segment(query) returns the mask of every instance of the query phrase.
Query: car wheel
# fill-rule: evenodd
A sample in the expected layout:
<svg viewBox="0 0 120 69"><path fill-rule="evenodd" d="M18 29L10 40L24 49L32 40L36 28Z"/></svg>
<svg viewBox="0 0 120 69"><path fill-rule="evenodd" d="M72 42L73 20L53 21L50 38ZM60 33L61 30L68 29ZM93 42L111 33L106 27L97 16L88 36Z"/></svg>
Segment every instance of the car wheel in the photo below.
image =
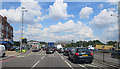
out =
<svg viewBox="0 0 120 69"><path fill-rule="evenodd" d="M5 55L5 53L3 53L2 57L6 56Z"/></svg>

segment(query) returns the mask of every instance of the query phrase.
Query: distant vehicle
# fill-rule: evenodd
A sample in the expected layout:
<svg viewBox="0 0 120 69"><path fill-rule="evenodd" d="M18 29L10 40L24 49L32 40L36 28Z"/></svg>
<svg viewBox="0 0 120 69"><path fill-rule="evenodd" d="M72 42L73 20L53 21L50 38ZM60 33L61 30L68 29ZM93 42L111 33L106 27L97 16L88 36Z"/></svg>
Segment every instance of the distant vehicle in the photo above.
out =
<svg viewBox="0 0 120 69"><path fill-rule="evenodd" d="M63 52L63 55L69 56L69 52L70 52L72 48L68 48L70 47L64 49L66 50Z"/></svg>
<svg viewBox="0 0 120 69"><path fill-rule="evenodd" d="M6 50L4 45L0 45L0 57L4 57L6 53Z"/></svg>
<svg viewBox="0 0 120 69"><path fill-rule="evenodd" d="M63 53L65 49L66 48L62 48L58 49L59 54L60 53Z"/></svg>
<svg viewBox="0 0 120 69"><path fill-rule="evenodd" d="M94 62L93 61L93 52L92 54L88 48L80 47L75 47L77 48L73 48L70 52L68 58L74 62L79 62L84 61L90 63Z"/></svg>
<svg viewBox="0 0 120 69"><path fill-rule="evenodd" d="M94 51L95 50L94 47L91 46L93 45L89 45L88 48L89 50Z"/></svg>
<svg viewBox="0 0 120 69"><path fill-rule="evenodd" d="M9 49L9 51L13 51L17 48L15 46L11 46Z"/></svg>
<svg viewBox="0 0 120 69"><path fill-rule="evenodd" d="M38 42L33 42L32 46L32 50L33 52L37 52L40 51L40 43Z"/></svg>
<svg viewBox="0 0 120 69"><path fill-rule="evenodd" d="M55 46L54 45L54 42L48 42L48 46L51 47Z"/></svg>
<svg viewBox="0 0 120 69"><path fill-rule="evenodd" d="M54 47L47 47L46 50L46 54L53 54L55 51Z"/></svg>
<svg viewBox="0 0 120 69"><path fill-rule="evenodd" d="M120 49L116 49L118 50L113 50L111 53L111 57L114 58L120 59Z"/></svg>

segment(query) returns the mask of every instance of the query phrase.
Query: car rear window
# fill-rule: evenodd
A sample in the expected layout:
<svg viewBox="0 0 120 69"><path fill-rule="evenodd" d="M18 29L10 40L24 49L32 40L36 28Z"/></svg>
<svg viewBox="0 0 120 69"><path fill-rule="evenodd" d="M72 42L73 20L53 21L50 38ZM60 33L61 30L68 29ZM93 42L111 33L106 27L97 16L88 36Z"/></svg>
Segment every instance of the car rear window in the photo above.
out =
<svg viewBox="0 0 120 69"><path fill-rule="evenodd" d="M90 50L86 48L78 48L77 51L79 53L85 52L90 53Z"/></svg>

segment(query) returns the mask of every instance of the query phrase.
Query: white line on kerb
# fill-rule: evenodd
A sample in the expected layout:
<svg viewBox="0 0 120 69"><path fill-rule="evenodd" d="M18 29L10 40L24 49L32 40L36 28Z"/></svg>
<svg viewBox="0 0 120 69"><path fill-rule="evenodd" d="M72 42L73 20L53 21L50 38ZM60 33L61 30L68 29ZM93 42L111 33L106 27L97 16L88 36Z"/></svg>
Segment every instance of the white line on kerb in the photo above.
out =
<svg viewBox="0 0 120 69"><path fill-rule="evenodd" d="M31 69L35 67L40 61L39 61L34 65L33 65Z"/></svg>

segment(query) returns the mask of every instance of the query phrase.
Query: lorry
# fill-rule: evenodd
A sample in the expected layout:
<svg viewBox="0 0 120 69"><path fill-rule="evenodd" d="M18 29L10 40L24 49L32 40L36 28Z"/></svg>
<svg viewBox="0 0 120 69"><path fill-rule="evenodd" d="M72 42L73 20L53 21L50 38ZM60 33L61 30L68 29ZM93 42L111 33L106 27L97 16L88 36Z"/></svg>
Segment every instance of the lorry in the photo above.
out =
<svg viewBox="0 0 120 69"><path fill-rule="evenodd" d="M48 42L48 46L51 47L55 46L54 45L54 42Z"/></svg>
<svg viewBox="0 0 120 69"><path fill-rule="evenodd" d="M40 43L38 42L32 42L32 50L33 52L37 52L40 51L41 47Z"/></svg>

